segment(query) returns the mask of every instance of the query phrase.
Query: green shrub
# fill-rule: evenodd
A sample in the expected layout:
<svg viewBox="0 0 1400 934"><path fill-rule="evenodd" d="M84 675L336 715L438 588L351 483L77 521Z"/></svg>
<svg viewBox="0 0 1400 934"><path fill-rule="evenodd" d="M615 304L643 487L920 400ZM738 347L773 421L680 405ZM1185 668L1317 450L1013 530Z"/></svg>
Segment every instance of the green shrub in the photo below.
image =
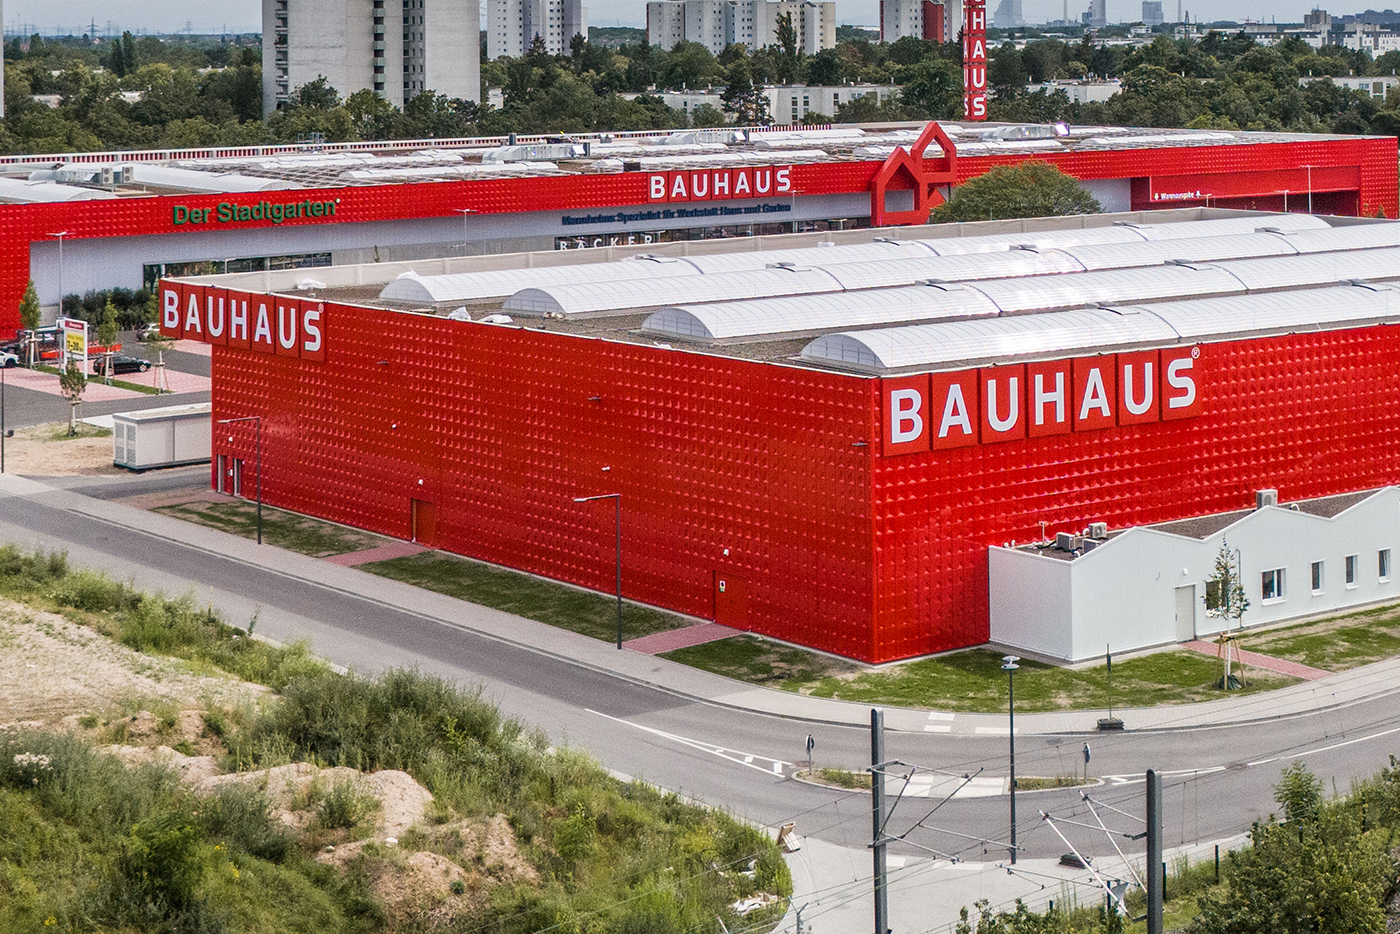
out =
<svg viewBox="0 0 1400 934"><path fill-rule="evenodd" d="M129 885L150 903L170 912L187 910L195 903L197 887L205 871L206 857L202 851L203 839L198 827L182 813L164 813L131 827L121 863L121 871Z"/></svg>
<svg viewBox="0 0 1400 934"><path fill-rule="evenodd" d="M371 815L379 806L378 799L355 779L334 781L323 794L317 805L317 815L321 826L331 829L354 827Z"/></svg>
<svg viewBox="0 0 1400 934"><path fill-rule="evenodd" d="M199 821L209 839L227 843L256 857L278 863L283 862L291 853L294 843L290 830L273 818L271 802L262 791L239 784L229 784L204 800L199 812Z"/></svg>

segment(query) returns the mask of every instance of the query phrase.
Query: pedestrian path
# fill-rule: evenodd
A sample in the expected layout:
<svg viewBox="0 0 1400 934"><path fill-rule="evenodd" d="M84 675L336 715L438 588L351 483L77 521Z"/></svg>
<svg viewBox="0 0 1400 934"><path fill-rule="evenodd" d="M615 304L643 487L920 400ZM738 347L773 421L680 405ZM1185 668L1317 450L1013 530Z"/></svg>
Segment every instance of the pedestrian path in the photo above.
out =
<svg viewBox="0 0 1400 934"><path fill-rule="evenodd" d="M62 395L58 375L34 370L23 367L13 367L6 370L5 378L8 385L56 396ZM145 393L112 385L107 385L100 376L90 376L82 397L83 402L100 402L117 401L145 397ZM165 369L166 382L171 393L186 393L210 391L211 382L209 377L172 370L168 365ZM124 382L151 387L157 371L153 368L145 372L121 374L113 378Z"/></svg>
<svg viewBox="0 0 1400 934"><path fill-rule="evenodd" d="M1243 664L1310 681L1315 681L1329 676L1333 673L1299 663L1236 648L1232 652L1235 659ZM1183 644L1183 648L1213 656L1218 656L1221 648L1218 643L1197 640Z"/></svg>
<svg viewBox="0 0 1400 934"><path fill-rule="evenodd" d="M695 625L652 634L625 642L623 647L646 654L654 655L720 640L741 634L740 630L714 623L703 623Z"/></svg>
<svg viewBox="0 0 1400 934"><path fill-rule="evenodd" d="M396 541L388 544L367 549L323 558L324 561L344 567L354 567L363 564L418 554L429 549L412 542Z"/></svg>

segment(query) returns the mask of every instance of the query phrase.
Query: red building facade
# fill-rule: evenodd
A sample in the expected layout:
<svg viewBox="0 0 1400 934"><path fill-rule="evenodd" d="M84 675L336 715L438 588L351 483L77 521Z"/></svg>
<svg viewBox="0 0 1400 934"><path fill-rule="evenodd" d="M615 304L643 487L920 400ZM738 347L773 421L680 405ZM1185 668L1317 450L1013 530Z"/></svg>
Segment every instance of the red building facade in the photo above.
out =
<svg viewBox="0 0 1400 934"><path fill-rule="evenodd" d="M1391 415L1400 403L1400 330L1380 325L918 376L881 379L624 342L195 286L164 282L162 300L179 311L170 333L212 341L215 417L262 416L263 493L274 504L600 590L613 588L613 513L572 499L605 492L622 494L624 593L630 598L874 663L980 643L988 638L986 547L1103 522L1120 527L1248 507L1257 488L1276 488L1285 501L1400 483L1400 444ZM1034 376L1063 373L1069 387L1082 387L1081 370L1096 365L1129 378L1105 389L1115 401L1107 418L1032 426ZM250 478L256 429L246 422L215 433L213 484L225 490L237 460ZM964 380L969 432L956 447L930 440L940 388ZM893 432L906 412L892 394L913 385L933 390L922 439ZM995 437L988 426L1008 412L975 388L1014 379L1022 421ZM1150 361L1159 390L1150 404L1132 381ZM242 334L230 332L231 313L247 302ZM1189 412L1172 411L1182 398L1189 375Z"/></svg>

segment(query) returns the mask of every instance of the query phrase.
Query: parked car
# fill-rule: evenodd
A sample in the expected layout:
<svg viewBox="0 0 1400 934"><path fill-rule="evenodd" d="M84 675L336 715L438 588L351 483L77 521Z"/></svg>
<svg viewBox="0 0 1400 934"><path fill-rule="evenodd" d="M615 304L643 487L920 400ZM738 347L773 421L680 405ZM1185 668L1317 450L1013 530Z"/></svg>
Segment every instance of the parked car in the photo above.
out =
<svg viewBox="0 0 1400 934"><path fill-rule="evenodd" d="M111 371L115 374L145 372L152 367L151 361L122 354L114 354L111 358ZM100 358L95 361L95 368L98 374L105 373L105 362Z"/></svg>
<svg viewBox="0 0 1400 934"><path fill-rule="evenodd" d="M7 368L17 366L19 362L19 358L16 353L8 351L0 350L0 367Z"/></svg>
<svg viewBox="0 0 1400 934"><path fill-rule="evenodd" d="M160 324L156 322L152 322L141 326L136 331L136 337L138 341L146 341L150 339L154 336L158 336L160 332Z"/></svg>

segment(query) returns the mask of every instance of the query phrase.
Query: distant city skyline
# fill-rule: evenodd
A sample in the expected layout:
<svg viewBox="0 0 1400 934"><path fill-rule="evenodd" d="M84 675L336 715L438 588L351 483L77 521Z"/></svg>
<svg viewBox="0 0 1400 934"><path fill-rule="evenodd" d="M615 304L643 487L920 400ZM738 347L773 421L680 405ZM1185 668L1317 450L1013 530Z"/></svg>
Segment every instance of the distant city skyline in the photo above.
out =
<svg viewBox="0 0 1400 934"><path fill-rule="evenodd" d="M214 15L204 9L192 9L187 0L64 0L60 5L48 0L4 0L4 32L15 33L23 23L46 35L61 27L64 33L84 34L94 20L99 35L107 33L109 22L113 31L178 33L188 27L195 33L259 32L261 17L259 0L227 0ZM1364 11L1368 6L1345 8L1299 0L1275 4L1262 0L1227 0L1224 4L1182 0L1193 21L1207 12L1210 19L1300 22L1304 13L1319 5L1334 15ZM645 0L590 0L590 25L645 27ZM837 22L874 27L878 22L878 0L837 0ZM1063 0L1023 0L1024 19L1031 24L1060 19ZM1141 0L1108 0L1109 22L1135 21L1140 17ZM1168 21L1175 20L1176 0L1164 0L1163 11ZM1074 17L1088 8L1087 0L1073 0L1069 6ZM1371 7L1385 10L1386 2Z"/></svg>

